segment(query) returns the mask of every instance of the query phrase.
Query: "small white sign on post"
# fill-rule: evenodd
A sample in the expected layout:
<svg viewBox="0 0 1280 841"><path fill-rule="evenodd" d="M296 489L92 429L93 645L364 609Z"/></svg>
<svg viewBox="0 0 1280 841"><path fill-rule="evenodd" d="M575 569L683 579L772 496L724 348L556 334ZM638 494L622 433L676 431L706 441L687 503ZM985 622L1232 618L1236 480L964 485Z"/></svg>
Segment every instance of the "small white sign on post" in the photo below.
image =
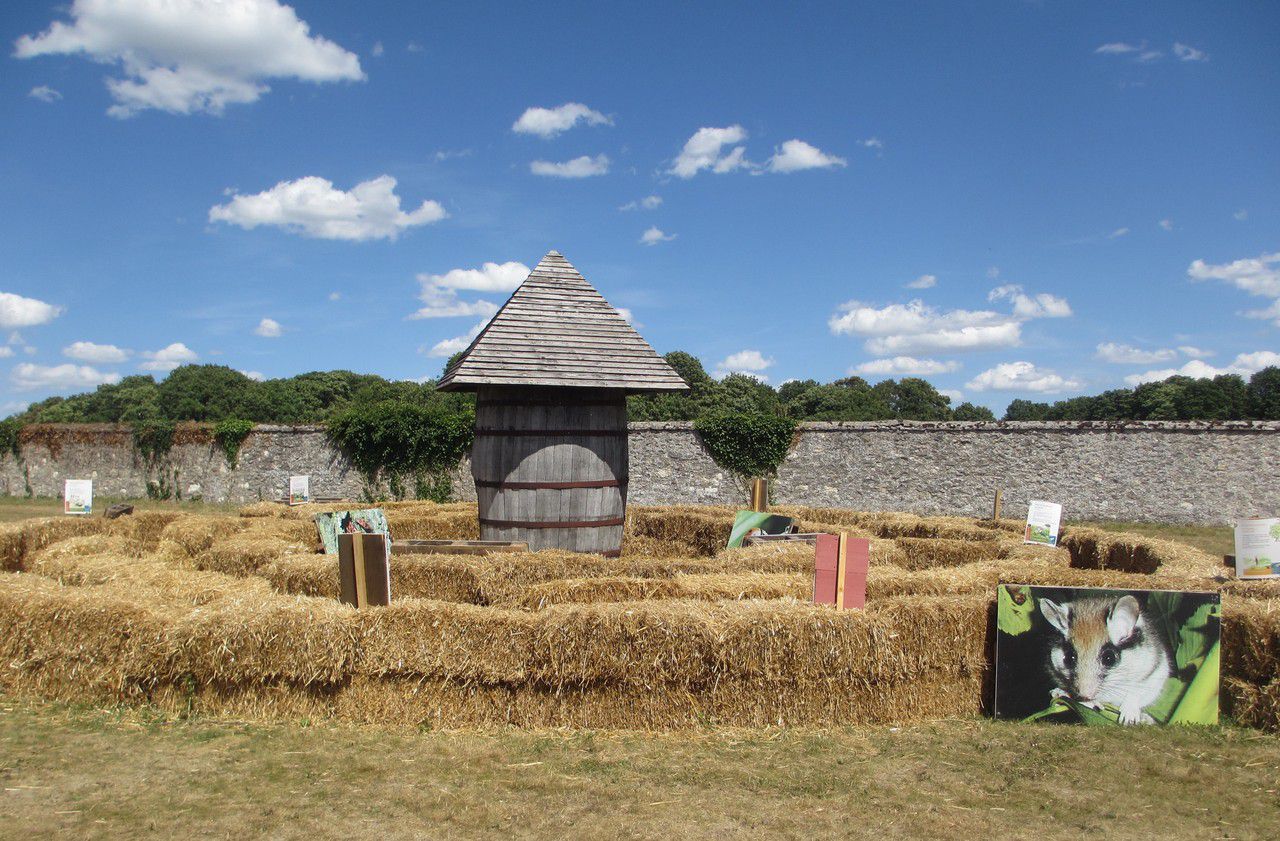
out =
<svg viewBox="0 0 1280 841"><path fill-rule="evenodd" d="M288 500L289 505L296 505L310 502L309 476L293 476L289 477Z"/></svg>
<svg viewBox="0 0 1280 841"><path fill-rule="evenodd" d="M1024 535L1024 543L1051 546L1057 546L1062 512L1062 508L1060 504L1037 500L1031 500L1029 507Z"/></svg>
<svg viewBox="0 0 1280 841"><path fill-rule="evenodd" d="M1237 577L1243 579L1274 578L1280 577L1280 518L1269 518L1255 517L1238 520L1235 526L1235 556Z"/></svg>
<svg viewBox="0 0 1280 841"><path fill-rule="evenodd" d="M92 499L93 493L92 480L67 479L64 485L64 514L75 515L90 515L92 511Z"/></svg>

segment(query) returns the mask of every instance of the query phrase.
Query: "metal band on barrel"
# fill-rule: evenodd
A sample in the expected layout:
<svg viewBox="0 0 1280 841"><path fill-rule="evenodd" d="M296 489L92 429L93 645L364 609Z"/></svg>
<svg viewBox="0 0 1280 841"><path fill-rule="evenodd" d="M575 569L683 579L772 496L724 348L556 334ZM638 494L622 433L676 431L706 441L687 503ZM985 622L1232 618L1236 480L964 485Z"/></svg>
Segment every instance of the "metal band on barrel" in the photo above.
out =
<svg viewBox="0 0 1280 841"><path fill-rule="evenodd" d="M528 521L500 520L485 518L479 518L480 525L498 528L552 529L590 528L621 526L625 524L625 516L605 519L578 521Z"/></svg>
<svg viewBox="0 0 1280 841"><path fill-rule="evenodd" d="M626 485L628 481L625 477L621 479L557 482L533 482L490 480L474 480L475 487L494 488L506 490L558 490L620 487Z"/></svg>

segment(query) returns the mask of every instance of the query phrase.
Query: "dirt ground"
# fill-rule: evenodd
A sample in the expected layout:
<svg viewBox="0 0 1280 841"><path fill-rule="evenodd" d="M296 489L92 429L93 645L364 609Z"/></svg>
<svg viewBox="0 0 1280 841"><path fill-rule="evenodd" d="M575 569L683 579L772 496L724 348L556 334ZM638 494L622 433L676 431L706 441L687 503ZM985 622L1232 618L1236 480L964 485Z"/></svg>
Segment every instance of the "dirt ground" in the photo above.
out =
<svg viewBox="0 0 1280 841"><path fill-rule="evenodd" d="M0 708L0 838L135 837L409 838L548 837L686 838L945 837L1274 838L1280 829L1280 738L1237 728L1096 728L961 721L902 728L851 728L828 731L710 731L681 734L577 732L424 732L375 728L164 720L139 714L10 701Z"/></svg>

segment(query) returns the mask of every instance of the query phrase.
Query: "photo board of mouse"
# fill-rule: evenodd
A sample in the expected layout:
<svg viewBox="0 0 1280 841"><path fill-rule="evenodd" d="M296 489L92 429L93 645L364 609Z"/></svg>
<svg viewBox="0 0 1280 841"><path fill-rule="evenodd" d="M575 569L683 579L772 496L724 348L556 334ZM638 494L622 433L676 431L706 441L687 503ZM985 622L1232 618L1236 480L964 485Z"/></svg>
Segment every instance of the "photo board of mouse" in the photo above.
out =
<svg viewBox="0 0 1280 841"><path fill-rule="evenodd" d="M1076 722L1097 725L1172 724L1214 724L1218 722L1221 601L1217 592L1095 589L1006 584L997 586L994 716L1001 719Z"/></svg>

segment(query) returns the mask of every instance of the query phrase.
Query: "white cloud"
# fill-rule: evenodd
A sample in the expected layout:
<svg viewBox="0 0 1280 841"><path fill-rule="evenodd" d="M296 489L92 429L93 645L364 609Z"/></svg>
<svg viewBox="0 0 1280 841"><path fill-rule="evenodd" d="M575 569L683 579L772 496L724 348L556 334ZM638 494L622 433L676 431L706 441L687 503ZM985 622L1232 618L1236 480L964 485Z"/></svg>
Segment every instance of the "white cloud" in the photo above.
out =
<svg viewBox="0 0 1280 841"><path fill-rule="evenodd" d="M1248 318L1272 321L1276 326L1280 327L1280 299L1276 299L1270 306L1263 309L1248 310L1242 314Z"/></svg>
<svg viewBox="0 0 1280 841"><path fill-rule="evenodd" d="M644 231L639 241L642 244L651 246L662 242L674 240L677 235L673 234L668 235L655 226L652 226Z"/></svg>
<svg viewBox="0 0 1280 841"><path fill-rule="evenodd" d="M936 287L937 280L936 275L924 274L914 280L905 284L905 288L918 289L926 289Z"/></svg>
<svg viewBox="0 0 1280 841"><path fill-rule="evenodd" d="M373 239L394 239L404 230L410 227L437 222L449 216L443 207L434 200L425 200L418 209L408 213L401 210L400 197L395 194L396 179L387 174L358 184L349 191L335 189L331 181L317 176L308 176L292 181L283 181L268 190L252 195L236 194L228 204L212 206L208 215L210 222L223 221L249 230L267 224L315 238L359 241Z"/></svg>
<svg viewBox="0 0 1280 841"><path fill-rule="evenodd" d="M944 360L923 359L906 356L898 356L890 358L871 360L848 369L849 374L872 376L926 376L954 372L960 368L960 362L953 360Z"/></svg>
<svg viewBox="0 0 1280 841"><path fill-rule="evenodd" d="M28 96L45 102L50 103L63 99L63 95L58 91L48 86L42 85L32 88L29 92Z"/></svg>
<svg viewBox="0 0 1280 841"><path fill-rule="evenodd" d="M1080 388L1082 384L1077 380L1061 376L1051 370L1039 368L1029 361L1016 361L999 364L981 373L967 383L966 388L976 391L998 390L1003 391L1026 391L1042 393L1053 393Z"/></svg>
<svg viewBox="0 0 1280 841"><path fill-rule="evenodd" d="M1149 63L1157 60L1163 56L1162 52L1158 50L1149 50L1141 53L1136 60L1141 63Z"/></svg>
<svg viewBox="0 0 1280 841"><path fill-rule="evenodd" d="M1261 369L1272 366L1280 366L1280 353L1266 350L1239 354L1231 364L1221 368L1213 366L1198 359L1193 359L1179 368L1158 369L1139 374L1127 376L1124 381L1131 386L1136 386L1146 382L1158 382L1177 375L1198 378L1210 378L1225 374L1236 374L1246 378Z"/></svg>
<svg viewBox="0 0 1280 841"><path fill-rule="evenodd" d="M740 373L752 375L763 381L768 381L762 372L774 365L774 359L765 357L757 350L747 349L729 355L714 366L713 375L716 379L721 379L732 373Z"/></svg>
<svg viewBox="0 0 1280 841"><path fill-rule="evenodd" d="M1108 239L1116 239L1127 235L1131 231L1126 227L1121 227L1114 230L1109 234L1107 236Z"/></svg>
<svg viewBox="0 0 1280 841"><path fill-rule="evenodd" d="M240 370L239 372L248 378L255 381L260 382L266 378L262 372L250 370Z"/></svg>
<svg viewBox="0 0 1280 841"><path fill-rule="evenodd" d="M438 342L429 350L427 355L431 357L448 357L467 348L483 329L487 321L482 320L469 330L467 334Z"/></svg>
<svg viewBox="0 0 1280 841"><path fill-rule="evenodd" d="M854 301L844 303L828 322L831 332L836 335L851 335L867 338L863 348L879 357L940 351L979 350L1016 346L1020 343L1021 322L1012 317L991 311L954 310L941 312L917 299L905 304L894 304L878 307Z"/></svg>
<svg viewBox="0 0 1280 841"><path fill-rule="evenodd" d="M1166 218L1159 221L1158 223L1161 228L1166 231L1172 231L1174 227L1173 220Z"/></svg>
<svg viewBox="0 0 1280 841"><path fill-rule="evenodd" d="M165 372L172 370L180 365L195 362L199 356L182 342L175 342L157 351L143 351L142 356L149 361L141 363L139 367L143 370Z"/></svg>
<svg viewBox="0 0 1280 841"><path fill-rule="evenodd" d="M953 407L959 404L963 398L963 391L952 389L938 389L939 393L949 398Z"/></svg>
<svg viewBox="0 0 1280 841"><path fill-rule="evenodd" d="M339 291L333 291L328 294L328 301L335 302L341 300L342 295Z"/></svg>
<svg viewBox="0 0 1280 841"><path fill-rule="evenodd" d="M635 323L633 313L629 308L623 307L615 307L616 312L627 322L634 325Z"/></svg>
<svg viewBox="0 0 1280 841"><path fill-rule="evenodd" d="M383 43L379 40L374 43L371 49L371 55L375 57L380 57L384 55L385 49Z"/></svg>
<svg viewBox="0 0 1280 841"><path fill-rule="evenodd" d="M102 372L92 367L68 363L52 366L47 366L31 363L19 363L12 371L10 377L11 386L17 391L27 391L41 389L55 390L92 388L104 384L115 383L120 380L120 374L113 372Z"/></svg>
<svg viewBox="0 0 1280 841"><path fill-rule="evenodd" d="M456 293L461 290L489 293L509 293L518 287L531 272L523 263L513 261L502 264L487 262L478 269L454 269L442 274L418 273L417 279L421 286L419 298L425 305L411 315L409 319L421 319L466 316L480 316L488 318L498 311L498 305L488 300L460 301Z"/></svg>
<svg viewBox="0 0 1280 841"><path fill-rule="evenodd" d="M423 46L413 41L407 43L405 48L408 53L422 53L426 50Z"/></svg>
<svg viewBox="0 0 1280 841"><path fill-rule="evenodd" d="M1106 362L1116 364L1149 364L1168 361L1178 357L1178 352L1171 349L1144 350L1124 344L1106 342L1096 345L1096 358Z"/></svg>
<svg viewBox="0 0 1280 841"><path fill-rule="evenodd" d="M4 345L6 346L0 346L0 358L10 358L14 356L14 351L11 346Z"/></svg>
<svg viewBox="0 0 1280 841"><path fill-rule="evenodd" d="M654 195L650 195L645 198L629 202L619 207L619 211L630 211L640 209L650 210L655 209L661 205L663 200L660 196Z"/></svg>
<svg viewBox="0 0 1280 841"><path fill-rule="evenodd" d="M1038 293L1034 295L1028 295L1023 292L1021 285L1009 284L992 289L988 295L988 301L994 301L1007 298L1014 305L1014 315L1024 319L1069 317L1073 314L1067 300L1048 293Z"/></svg>
<svg viewBox="0 0 1280 841"><path fill-rule="evenodd" d="M561 133L570 129L578 123L583 122L587 125L612 125L613 121L607 116L580 103L567 103L554 108L529 107L513 125L512 130L518 133L531 134L547 139L553 138Z"/></svg>
<svg viewBox="0 0 1280 841"><path fill-rule="evenodd" d="M264 316L254 330L254 334L261 337L271 338L280 337L283 331L281 324L275 320Z"/></svg>
<svg viewBox="0 0 1280 841"><path fill-rule="evenodd" d="M1201 50L1179 42L1175 42L1173 46L1173 52L1182 62L1199 62L1206 61L1210 58L1207 53Z"/></svg>
<svg viewBox="0 0 1280 841"><path fill-rule="evenodd" d="M767 167L770 172L787 173L811 169L825 169L847 166L847 159L827 154L815 147L799 139L792 139L784 142L781 147L767 162Z"/></svg>
<svg viewBox="0 0 1280 841"><path fill-rule="evenodd" d="M19 37L13 54L18 58L78 53L99 64L120 66L124 75L105 80L115 102L107 113L123 119L150 108L177 114L205 113L220 114L228 104L253 103L269 90L266 80L287 77L315 83L365 79L357 56L327 39L311 35L309 25L299 19L293 9L274 0L75 0L68 11L71 21L54 21L44 33Z"/></svg>
<svg viewBox="0 0 1280 841"><path fill-rule="evenodd" d="M610 161L606 154L601 154L594 157L584 155L565 162L553 162L537 160L530 163L530 170L533 174L543 176L576 179L604 175L608 173Z"/></svg>
<svg viewBox="0 0 1280 841"><path fill-rule="evenodd" d="M46 303L37 299L28 298L12 293L0 292L0 328L12 330L18 328L38 326L49 323L63 312L63 307Z"/></svg>
<svg viewBox="0 0 1280 841"><path fill-rule="evenodd" d="M1132 53L1138 51L1142 47L1124 42L1111 42L1099 46L1094 52L1098 54L1107 54L1116 55Z"/></svg>
<svg viewBox="0 0 1280 841"><path fill-rule="evenodd" d="M433 157L435 161L440 162L452 159L457 159L471 157L475 152L469 148L462 148L464 149L452 150L442 149L435 152Z"/></svg>
<svg viewBox="0 0 1280 841"><path fill-rule="evenodd" d="M682 179L690 179L701 170L709 169L716 173L724 173L749 165L745 160L745 148L739 146L725 153L723 148L743 142L747 136L745 129L736 124L723 128L704 127L697 130L687 141L668 172Z"/></svg>
<svg viewBox="0 0 1280 841"><path fill-rule="evenodd" d="M1181 345L1176 349L1182 354L1189 357L1196 358L1209 357L1215 355L1213 351L1203 349L1187 345Z"/></svg>
<svg viewBox="0 0 1280 841"><path fill-rule="evenodd" d="M871 137L860 141L861 145L867 148L873 148L878 150L882 150L885 144L879 137Z"/></svg>
<svg viewBox="0 0 1280 841"><path fill-rule="evenodd" d="M1276 298L1280 298L1280 252L1265 253L1256 258L1246 258L1223 264L1208 264L1199 259L1191 263L1188 269L1188 274L1193 281L1218 280L1228 283L1252 295Z"/></svg>
<svg viewBox="0 0 1280 841"><path fill-rule="evenodd" d="M1233 218L1239 221L1243 221L1247 220L1248 216L1248 211L1245 209L1240 209L1233 213Z"/></svg>
<svg viewBox="0 0 1280 841"><path fill-rule="evenodd" d="M998 278L1001 272L1000 268L997 266L991 266L986 270L986 275L988 278L993 280Z"/></svg>
<svg viewBox="0 0 1280 841"><path fill-rule="evenodd" d="M81 361L100 364L112 364L125 362L133 352L110 344L98 344L86 341L77 341L63 348L62 352L64 356Z"/></svg>

